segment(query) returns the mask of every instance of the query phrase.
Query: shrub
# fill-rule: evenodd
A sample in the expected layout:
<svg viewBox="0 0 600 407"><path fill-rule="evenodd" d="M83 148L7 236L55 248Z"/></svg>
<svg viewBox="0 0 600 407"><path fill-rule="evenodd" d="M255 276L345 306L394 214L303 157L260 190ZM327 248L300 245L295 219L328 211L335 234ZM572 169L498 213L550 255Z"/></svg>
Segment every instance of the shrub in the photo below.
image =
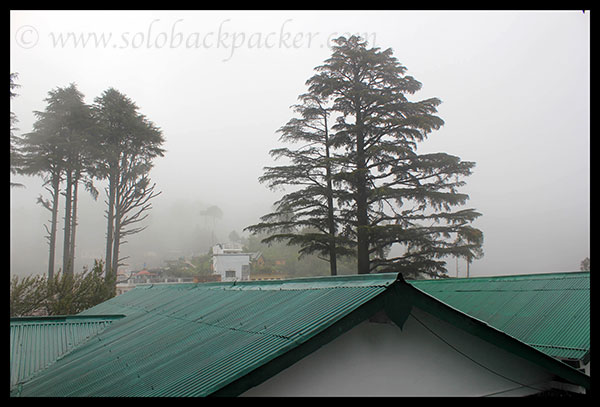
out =
<svg viewBox="0 0 600 407"><path fill-rule="evenodd" d="M115 282L104 278L103 262L96 260L90 272L85 266L81 274L67 274L59 272L51 279L41 276L29 276L20 280L16 275L11 281L10 302L10 317L37 315L74 315L115 296Z"/></svg>

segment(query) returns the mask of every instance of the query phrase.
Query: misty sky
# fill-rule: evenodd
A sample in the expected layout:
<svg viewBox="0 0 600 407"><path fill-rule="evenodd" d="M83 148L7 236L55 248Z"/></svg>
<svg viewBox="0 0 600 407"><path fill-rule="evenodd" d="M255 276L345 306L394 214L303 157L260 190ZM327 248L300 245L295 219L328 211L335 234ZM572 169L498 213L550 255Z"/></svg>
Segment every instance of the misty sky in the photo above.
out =
<svg viewBox="0 0 600 407"><path fill-rule="evenodd" d="M419 146L419 152L444 152L478 163L462 191L471 195L467 207L474 207L484 215L473 224L484 232L484 257L471 263L471 275L477 276L574 271L590 252L590 13L579 10L554 12L282 11L237 12L233 11L11 11L10 72L17 72L20 88L10 107L19 120L17 134L31 131L35 118L32 111L45 109L48 90L76 83L88 103L112 86L136 102L141 112L164 131L166 156L156 160L150 176L162 193L156 200L145 232L130 237L121 254L130 256L128 268L159 267L168 256L188 255L169 244L194 235L190 230L207 226L199 210L217 204L225 214L218 224L222 240L232 229L241 234L243 228L257 221L280 196L257 182L263 167L273 163L267 151L280 145L276 130L294 116L289 108L306 89L305 82L331 53L331 38L357 33L379 48L392 48L395 56L424 87L411 100L440 97L439 115L446 123ZM24 183L27 188L11 189L11 274L46 273L47 247L43 226L50 214L34 201L43 191L40 178L10 176L12 181ZM76 270L104 256L104 190L96 203L82 189L77 238ZM448 264L449 276L457 275L453 260ZM460 276L464 276L465 262L459 262Z"/></svg>

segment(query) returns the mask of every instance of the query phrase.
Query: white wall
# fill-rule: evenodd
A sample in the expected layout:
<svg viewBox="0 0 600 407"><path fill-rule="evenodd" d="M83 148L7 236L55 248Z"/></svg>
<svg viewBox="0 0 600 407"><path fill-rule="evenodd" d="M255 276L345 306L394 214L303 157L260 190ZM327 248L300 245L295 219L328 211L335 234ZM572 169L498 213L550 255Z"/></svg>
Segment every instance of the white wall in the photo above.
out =
<svg viewBox="0 0 600 407"><path fill-rule="evenodd" d="M250 254L219 254L217 255L213 255L213 262L214 272L221 275L221 281L225 281L242 280L242 266L250 264ZM226 277L226 270L231 270L235 271L235 277L229 278Z"/></svg>
<svg viewBox="0 0 600 407"><path fill-rule="evenodd" d="M402 331L396 325L364 322L277 375L246 392L243 396L443 396L523 395L537 392L518 383L523 383L543 390L551 375L529 362L454 327L414 307ZM415 317L453 346L469 356L464 356L437 337L419 323Z"/></svg>

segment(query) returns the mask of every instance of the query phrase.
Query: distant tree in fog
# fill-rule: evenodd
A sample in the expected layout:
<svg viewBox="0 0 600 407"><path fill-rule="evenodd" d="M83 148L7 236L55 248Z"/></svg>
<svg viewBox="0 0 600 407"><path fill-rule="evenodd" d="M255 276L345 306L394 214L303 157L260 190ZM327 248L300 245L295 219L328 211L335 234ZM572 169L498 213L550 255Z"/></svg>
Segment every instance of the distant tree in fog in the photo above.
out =
<svg viewBox="0 0 600 407"><path fill-rule="evenodd" d="M155 191L155 184L150 183L149 172L153 165L151 160L163 155L164 151L161 147L164 141L162 131L138 111L137 105L129 98L113 88L109 88L94 100L93 113L97 128L94 144L96 151L96 177L108 180L108 186L106 190L107 200L106 272L116 276L117 270L124 258L119 257L120 244L125 243L124 237L139 232L145 228L137 225L148 216L147 212L151 207L151 200L161 193Z"/></svg>
<svg viewBox="0 0 600 407"><path fill-rule="evenodd" d="M213 205L201 211L200 210L200 215L205 217L205 221L210 218L212 221L211 236L211 240L210 244L213 245L216 243L215 229L216 225L216 221L222 219L223 213L221 209L217 205Z"/></svg>
<svg viewBox="0 0 600 407"><path fill-rule="evenodd" d="M19 137L13 132L19 129L15 127L15 126L18 121L16 114L11 110L10 113L10 170L11 174L17 174L19 169L21 156L19 149ZM14 81L18 78L18 73L10 73L10 97L11 101L17 94L13 91L17 88L21 86ZM11 187L23 187L23 185L19 183L15 183L11 181L10 183Z"/></svg>
<svg viewBox="0 0 600 407"><path fill-rule="evenodd" d="M96 194L90 179L85 177L89 167L89 159L90 131L93 124L88 106L83 102L83 97L74 83L67 87L53 89L48 93L46 110L33 112L38 119L33 126L33 131L24 135L20 140L20 148L21 154L19 171L21 174L41 176L44 180L44 186L51 196L48 200L39 195L38 202L51 212L50 227L45 226L49 243L49 256L48 275L51 279L54 274L56 236L58 224L58 208L62 182L66 180L66 186L62 193L65 197L64 235L63 248L63 272L71 275L73 271L77 209L77 198L79 182L83 181L94 197Z"/></svg>

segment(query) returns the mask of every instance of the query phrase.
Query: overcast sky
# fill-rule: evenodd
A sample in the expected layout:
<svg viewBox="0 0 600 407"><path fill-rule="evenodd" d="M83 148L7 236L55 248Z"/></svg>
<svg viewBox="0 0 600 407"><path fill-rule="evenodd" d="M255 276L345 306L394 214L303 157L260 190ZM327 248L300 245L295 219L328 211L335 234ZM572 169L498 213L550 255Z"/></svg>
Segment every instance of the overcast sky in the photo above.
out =
<svg viewBox="0 0 600 407"><path fill-rule="evenodd" d="M381 49L392 48L396 57L424 87L412 99L441 98L439 114L446 124L418 148L420 152L443 151L477 163L463 190L471 196L468 205L484 215L473 224L484 232L484 258L471 264L471 275L478 276L574 271L590 252L590 13L579 10L550 12L286 11L11 11L10 70L18 73L19 95L10 104L19 121L17 134L31 131L35 118L32 111L45 109L48 90L76 83L88 103L112 86L136 102L141 112L164 131L166 156L157 160L150 176L162 193L155 201L148 228L123 247L123 255L131 254L129 269L161 265L165 256L156 252L192 226L205 226L198 212L208 205L218 205L224 214L219 226L225 231L238 231L258 220L279 196L257 182L264 166L272 163L267 151L279 145L276 130L294 116L289 108L306 89L305 82L331 53L331 39L344 34L359 34ZM27 188L11 189L11 272L23 275L47 271L47 246L42 225L50 216L34 199L43 191L40 178L11 177L11 181L23 182ZM104 191L96 203L82 190L76 269L104 255ZM456 275L456 264L449 262L450 276ZM465 264L460 262L459 275L464 276Z"/></svg>

